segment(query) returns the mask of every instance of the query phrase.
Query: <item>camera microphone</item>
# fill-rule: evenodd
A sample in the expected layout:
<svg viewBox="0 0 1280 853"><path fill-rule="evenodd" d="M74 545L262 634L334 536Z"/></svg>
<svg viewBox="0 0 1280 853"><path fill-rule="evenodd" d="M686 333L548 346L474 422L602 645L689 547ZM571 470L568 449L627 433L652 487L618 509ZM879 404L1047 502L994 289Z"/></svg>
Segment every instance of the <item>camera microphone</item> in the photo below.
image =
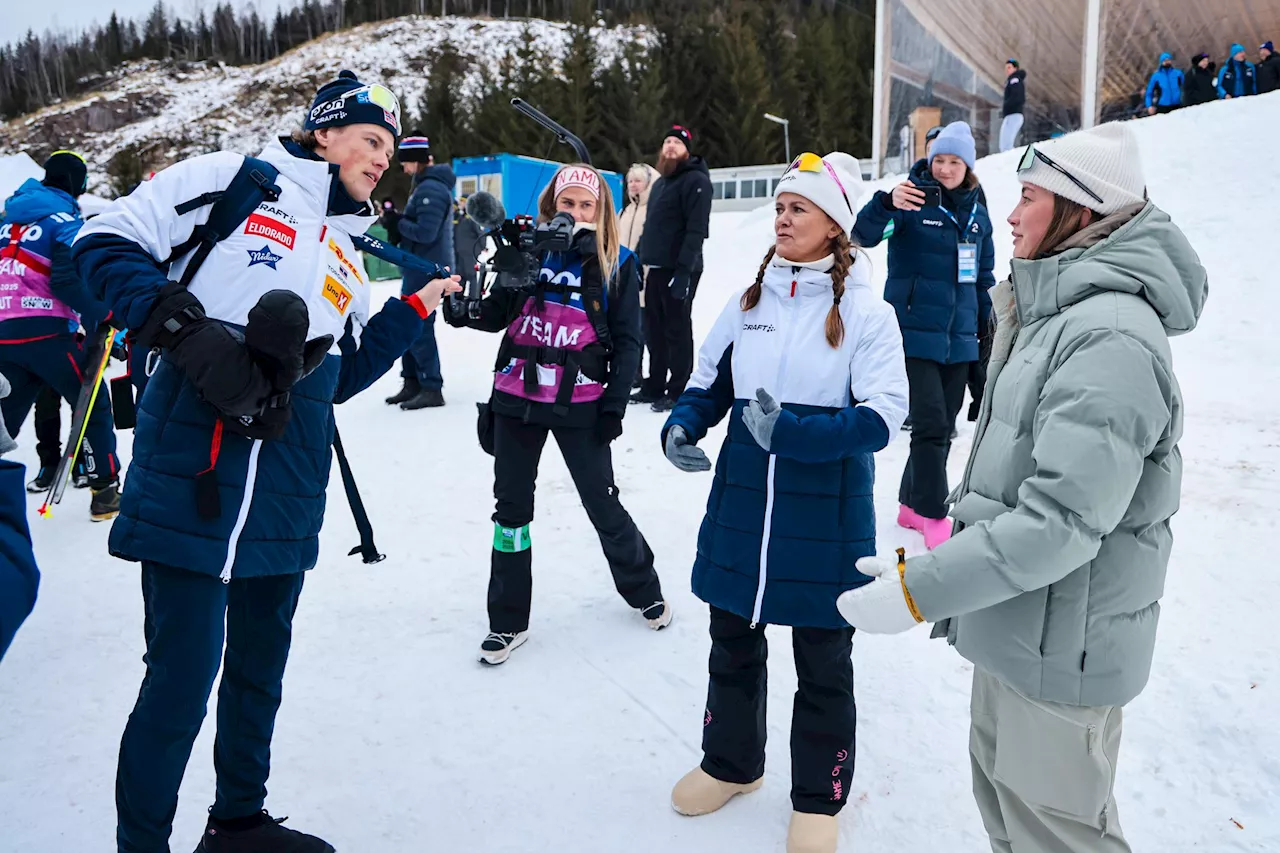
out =
<svg viewBox="0 0 1280 853"><path fill-rule="evenodd" d="M485 232L491 231L501 226L506 218L506 213L501 201L489 192L479 191L469 197L466 204L466 214Z"/></svg>

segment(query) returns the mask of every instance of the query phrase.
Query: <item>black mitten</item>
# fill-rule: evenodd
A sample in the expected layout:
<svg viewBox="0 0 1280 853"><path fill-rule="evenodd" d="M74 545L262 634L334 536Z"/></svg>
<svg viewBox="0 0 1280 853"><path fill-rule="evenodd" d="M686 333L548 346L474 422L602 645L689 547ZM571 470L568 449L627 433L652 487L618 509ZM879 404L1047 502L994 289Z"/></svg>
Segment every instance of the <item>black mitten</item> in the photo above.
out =
<svg viewBox="0 0 1280 853"><path fill-rule="evenodd" d="M305 301L292 291L278 289L266 292L249 312L245 332L245 344L259 364L277 393L289 390L304 374L304 348L309 330L309 314Z"/></svg>
<svg viewBox="0 0 1280 853"><path fill-rule="evenodd" d="M137 335L139 343L146 347L162 347L166 352L166 358L181 370L205 400L225 415L234 418L258 413L271 395L271 384L244 344L240 336L220 323L207 317L199 300L176 282L163 288L150 314Z"/></svg>

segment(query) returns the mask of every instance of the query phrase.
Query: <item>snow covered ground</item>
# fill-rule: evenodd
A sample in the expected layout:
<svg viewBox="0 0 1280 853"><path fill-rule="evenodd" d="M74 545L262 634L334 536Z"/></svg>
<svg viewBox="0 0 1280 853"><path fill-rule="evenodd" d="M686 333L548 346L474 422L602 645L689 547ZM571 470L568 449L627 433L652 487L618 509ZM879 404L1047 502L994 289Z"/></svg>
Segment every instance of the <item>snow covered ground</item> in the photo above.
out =
<svg viewBox="0 0 1280 853"><path fill-rule="evenodd" d="M657 443L661 416L633 408L614 454L623 500L650 539L677 621L656 635L618 597L557 450L544 455L534 531L536 579L532 640L504 667L483 670L473 658L486 629L485 596L492 510L489 460L475 444L473 403L486 397L496 337L444 328L440 331L448 408L406 414L381 402L399 383L392 375L337 414L387 561L372 567L344 555L357 539L335 474L319 567L307 577L275 740L268 807L347 852L462 851L781 851L789 813L788 733L794 673L785 629L773 629L769 767L765 789L706 818L682 819L668 808L670 786L698 760L708 646L706 609L689 592L688 575L710 477L681 474L664 461ZM1138 123L1152 197L1185 229L1210 272L1211 297L1199 330L1174 342L1187 413L1184 493L1151 683L1128 708L1118 786L1121 819L1136 851L1274 851L1280 848L1280 682L1275 637L1280 578L1272 562L1270 504L1280 480L1280 345L1274 333L1280 298L1273 279L1277 233L1261 202L1280 192L1271 154L1280 94L1207 106ZM142 676L142 616L137 567L106 556L107 527L88 523L86 493L74 492L51 520L31 519L44 579L38 606L0 669L0 852L113 850L113 780L118 740ZM860 719L854 793L842 819L842 851L986 850L970 791L967 751L968 664L922 629L897 638L857 637L854 652ZM705 331L732 290L750 281L769 237L767 215L717 215L696 310L698 331ZM194 847L213 793L212 724L201 733L182 790L173 849ZM923 549L921 539L893 526L897 481L908 448L904 435L879 455L880 549ZM979 169L997 221L1011 209L1017 194L1013 154L984 160ZM972 429L962 422L951 471L960 475ZM1007 228L997 227L1001 268L1011 252ZM16 458L34 462L30 424ZM871 253L881 280L885 255Z"/></svg>

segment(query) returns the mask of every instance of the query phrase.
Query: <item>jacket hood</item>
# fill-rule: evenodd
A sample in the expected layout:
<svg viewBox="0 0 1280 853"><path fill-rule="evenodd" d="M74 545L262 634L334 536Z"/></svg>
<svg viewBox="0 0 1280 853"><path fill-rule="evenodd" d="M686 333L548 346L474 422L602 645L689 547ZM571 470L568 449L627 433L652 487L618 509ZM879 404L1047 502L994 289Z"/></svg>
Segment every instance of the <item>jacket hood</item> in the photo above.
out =
<svg viewBox="0 0 1280 853"><path fill-rule="evenodd" d="M45 186L34 178L25 181L12 196L7 199L4 204L5 217L10 221L28 224L55 213L67 213L79 215L79 205L67 192Z"/></svg>
<svg viewBox="0 0 1280 853"><path fill-rule="evenodd" d="M456 182L456 177L450 163L431 165L423 170L415 184L428 179L436 180L446 184L452 192Z"/></svg>
<svg viewBox="0 0 1280 853"><path fill-rule="evenodd" d="M699 171L709 175L709 168L704 158L699 155L692 155L677 166L670 177L674 178L688 171Z"/></svg>
<svg viewBox="0 0 1280 853"><path fill-rule="evenodd" d="M644 190L642 190L638 197L632 197L628 195L628 202L644 206L648 203L654 183L661 177L660 173L653 167L647 164L643 164L648 175L649 181ZM626 178L624 174L624 187Z"/></svg>
<svg viewBox="0 0 1280 853"><path fill-rule="evenodd" d="M1021 81L1025 81L1027 74L1026 70L1019 68L1009 77L1011 78L1015 78Z"/></svg>
<svg viewBox="0 0 1280 853"><path fill-rule="evenodd" d="M931 173L929 161L926 157L917 161L910 169L909 176L911 182L917 186L941 186L940 182Z"/></svg>
<svg viewBox="0 0 1280 853"><path fill-rule="evenodd" d="M1013 260L1014 292L1022 325L1053 315L1089 297L1108 291L1138 295L1155 309L1170 337L1194 330L1208 295L1207 273L1186 237L1165 212L1149 202L1120 211L1091 225L1067 241L1056 254L1033 261Z"/></svg>

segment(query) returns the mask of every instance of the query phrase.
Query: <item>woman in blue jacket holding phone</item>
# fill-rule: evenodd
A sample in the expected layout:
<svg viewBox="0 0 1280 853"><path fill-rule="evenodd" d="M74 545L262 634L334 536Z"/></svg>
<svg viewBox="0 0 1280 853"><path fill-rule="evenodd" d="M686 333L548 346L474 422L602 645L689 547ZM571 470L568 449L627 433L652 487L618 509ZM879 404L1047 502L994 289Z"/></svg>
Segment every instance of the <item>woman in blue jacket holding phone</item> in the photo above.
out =
<svg viewBox="0 0 1280 853"><path fill-rule="evenodd" d="M954 423L962 404L970 364L979 360L979 337L989 334L990 289L994 284L994 249L991 224L974 169L977 150L968 124L956 121L943 129L930 146L930 156L913 165L909 178L890 193L878 192L860 211L852 234L861 246L872 248L890 234L887 279L883 297L894 306L902 333L910 388L911 452L901 481L898 525L921 532L930 550L948 538L946 466Z"/></svg>

